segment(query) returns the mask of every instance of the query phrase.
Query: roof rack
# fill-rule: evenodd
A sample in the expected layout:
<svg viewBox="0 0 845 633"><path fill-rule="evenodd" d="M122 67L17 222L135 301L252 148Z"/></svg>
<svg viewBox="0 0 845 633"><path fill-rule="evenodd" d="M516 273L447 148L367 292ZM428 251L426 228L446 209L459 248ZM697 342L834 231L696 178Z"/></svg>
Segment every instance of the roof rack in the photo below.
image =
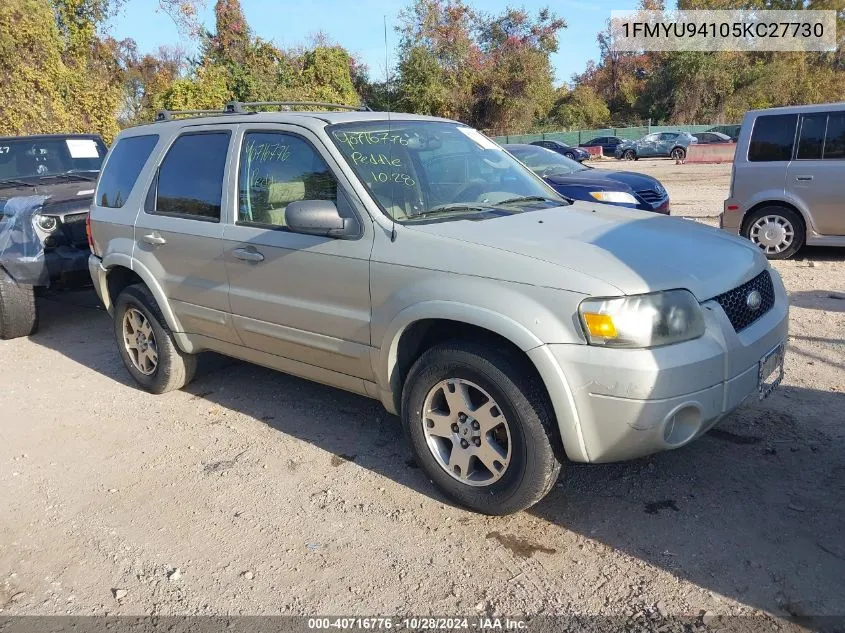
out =
<svg viewBox="0 0 845 633"><path fill-rule="evenodd" d="M294 107L311 107L332 108L353 111L371 111L371 109L362 102L359 106L354 106L343 104L338 104L325 102L307 101L274 101L252 102L241 102L235 101L226 104L225 109L225 113L246 113L245 108L255 108L278 107L280 111L289 111Z"/></svg>
<svg viewBox="0 0 845 633"><path fill-rule="evenodd" d="M222 110L215 110L207 109L205 110L161 110L156 113L155 118L155 122L170 121L178 116L191 117L197 117L215 114L222 114L226 112Z"/></svg>
<svg viewBox="0 0 845 633"><path fill-rule="evenodd" d="M209 115L240 114L250 113L249 108L263 108L274 107L282 111L290 111L296 107L311 107L330 108L353 111L372 111L363 101L359 106L309 101L282 101L244 102L234 101L226 104L222 110L207 109L193 110L159 110L154 117L156 122L170 121L177 117L200 117Z"/></svg>

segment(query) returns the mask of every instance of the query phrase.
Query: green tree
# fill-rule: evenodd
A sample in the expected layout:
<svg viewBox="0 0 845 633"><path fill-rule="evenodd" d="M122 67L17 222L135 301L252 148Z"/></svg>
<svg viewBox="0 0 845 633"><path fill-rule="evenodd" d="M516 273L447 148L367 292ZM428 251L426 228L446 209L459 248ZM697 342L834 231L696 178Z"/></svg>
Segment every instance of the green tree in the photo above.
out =
<svg viewBox="0 0 845 633"><path fill-rule="evenodd" d="M63 88L66 71L62 58L62 42L54 17L48 4L39 0L7 0L0 4L0 101L3 105L3 115L0 119L0 135L11 135L58 132L68 124L68 113L65 105Z"/></svg>

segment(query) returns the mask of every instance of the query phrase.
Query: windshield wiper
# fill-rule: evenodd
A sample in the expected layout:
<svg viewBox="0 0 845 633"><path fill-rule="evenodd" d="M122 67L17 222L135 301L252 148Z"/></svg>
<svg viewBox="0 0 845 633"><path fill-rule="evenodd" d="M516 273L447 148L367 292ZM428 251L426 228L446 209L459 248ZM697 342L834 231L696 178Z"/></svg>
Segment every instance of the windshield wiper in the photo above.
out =
<svg viewBox="0 0 845 633"><path fill-rule="evenodd" d="M35 187L35 184L16 178L11 178L7 179L0 180L0 185L7 184L13 184L17 186L28 187Z"/></svg>
<svg viewBox="0 0 845 633"><path fill-rule="evenodd" d="M74 179L86 181L90 182L95 179L77 172L65 172L65 173L45 175L39 177L40 180L63 178Z"/></svg>
<svg viewBox="0 0 845 633"><path fill-rule="evenodd" d="M519 197L512 198L497 202L496 206L500 205L520 203L521 202L550 202L557 203L561 201L545 196L521 196ZM572 200L561 195L562 201L572 202Z"/></svg>
<svg viewBox="0 0 845 633"><path fill-rule="evenodd" d="M483 211L492 208L492 205L481 203L449 203L434 207L426 211L416 214L408 216L411 219L424 218L446 213L469 211Z"/></svg>

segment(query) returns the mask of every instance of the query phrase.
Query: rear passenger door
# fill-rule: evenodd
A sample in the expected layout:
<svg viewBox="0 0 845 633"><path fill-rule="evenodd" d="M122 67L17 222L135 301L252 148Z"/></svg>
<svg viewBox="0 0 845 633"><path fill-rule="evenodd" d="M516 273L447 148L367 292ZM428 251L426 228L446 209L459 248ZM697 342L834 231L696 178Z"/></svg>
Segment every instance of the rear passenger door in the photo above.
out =
<svg viewBox="0 0 845 633"><path fill-rule="evenodd" d="M138 214L135 233L135 258L159 280L170 305L185 332L229 342L237 342L237 336L232 325L228 297L229 286L224 263L222 242L224 205L223 188L225 170L229 157L229 148L236 126L191 126L176 137L167 149L150 184L142 211Z"/></svg>
<svg viewBox="0 0 845 633"><path fill-rule="evenodd" d="M238 139L237 164L232 167L233 188L237 193L232 224L226 226L224 236L224 257L230 283L230 300L234 323L241 340L247 347L368 381L373 379L370 357L370 318L369 261L373 239L372 220L358 204L346 181L335 176L341 172L316 135L298 126L270 124L261 126L242 126ZM285 226L285 209L291 202L305 200L331 200L343 216L355 218L361 229L358 239L342 239L294 233Z"/></svg>
<svg viewBox="0 0 845 633"><path fill-rule="evenodd" d="M796 197L801 200L809 211L815 230L824 235L845 236L845 111L802 115L799 125L798 143L794 158L787 170L787 189Z"/></svg>

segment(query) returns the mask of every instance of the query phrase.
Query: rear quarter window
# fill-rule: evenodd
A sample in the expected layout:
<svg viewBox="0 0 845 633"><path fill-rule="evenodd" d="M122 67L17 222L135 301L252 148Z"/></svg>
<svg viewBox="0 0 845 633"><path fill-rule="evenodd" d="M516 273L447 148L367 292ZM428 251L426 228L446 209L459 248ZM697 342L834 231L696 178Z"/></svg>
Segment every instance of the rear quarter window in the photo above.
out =
<svg viewBox="0 0 845 633"><path fill-rule="evenodd" d="M787 161L791 160L794 146L798 117L797 113L788 115L769 115L759 116L754 123L748 151L748 161L753 162Z"/></svg>
<svg viewBox="0 0 845 633"><path fill-rule="evenodd" d="M123 208L136 182L138 177L159 139L159 135L144 135L123 138L119 140L112 150L98 184L96 196L97 204L103 207L112 208Z"/></svg>

